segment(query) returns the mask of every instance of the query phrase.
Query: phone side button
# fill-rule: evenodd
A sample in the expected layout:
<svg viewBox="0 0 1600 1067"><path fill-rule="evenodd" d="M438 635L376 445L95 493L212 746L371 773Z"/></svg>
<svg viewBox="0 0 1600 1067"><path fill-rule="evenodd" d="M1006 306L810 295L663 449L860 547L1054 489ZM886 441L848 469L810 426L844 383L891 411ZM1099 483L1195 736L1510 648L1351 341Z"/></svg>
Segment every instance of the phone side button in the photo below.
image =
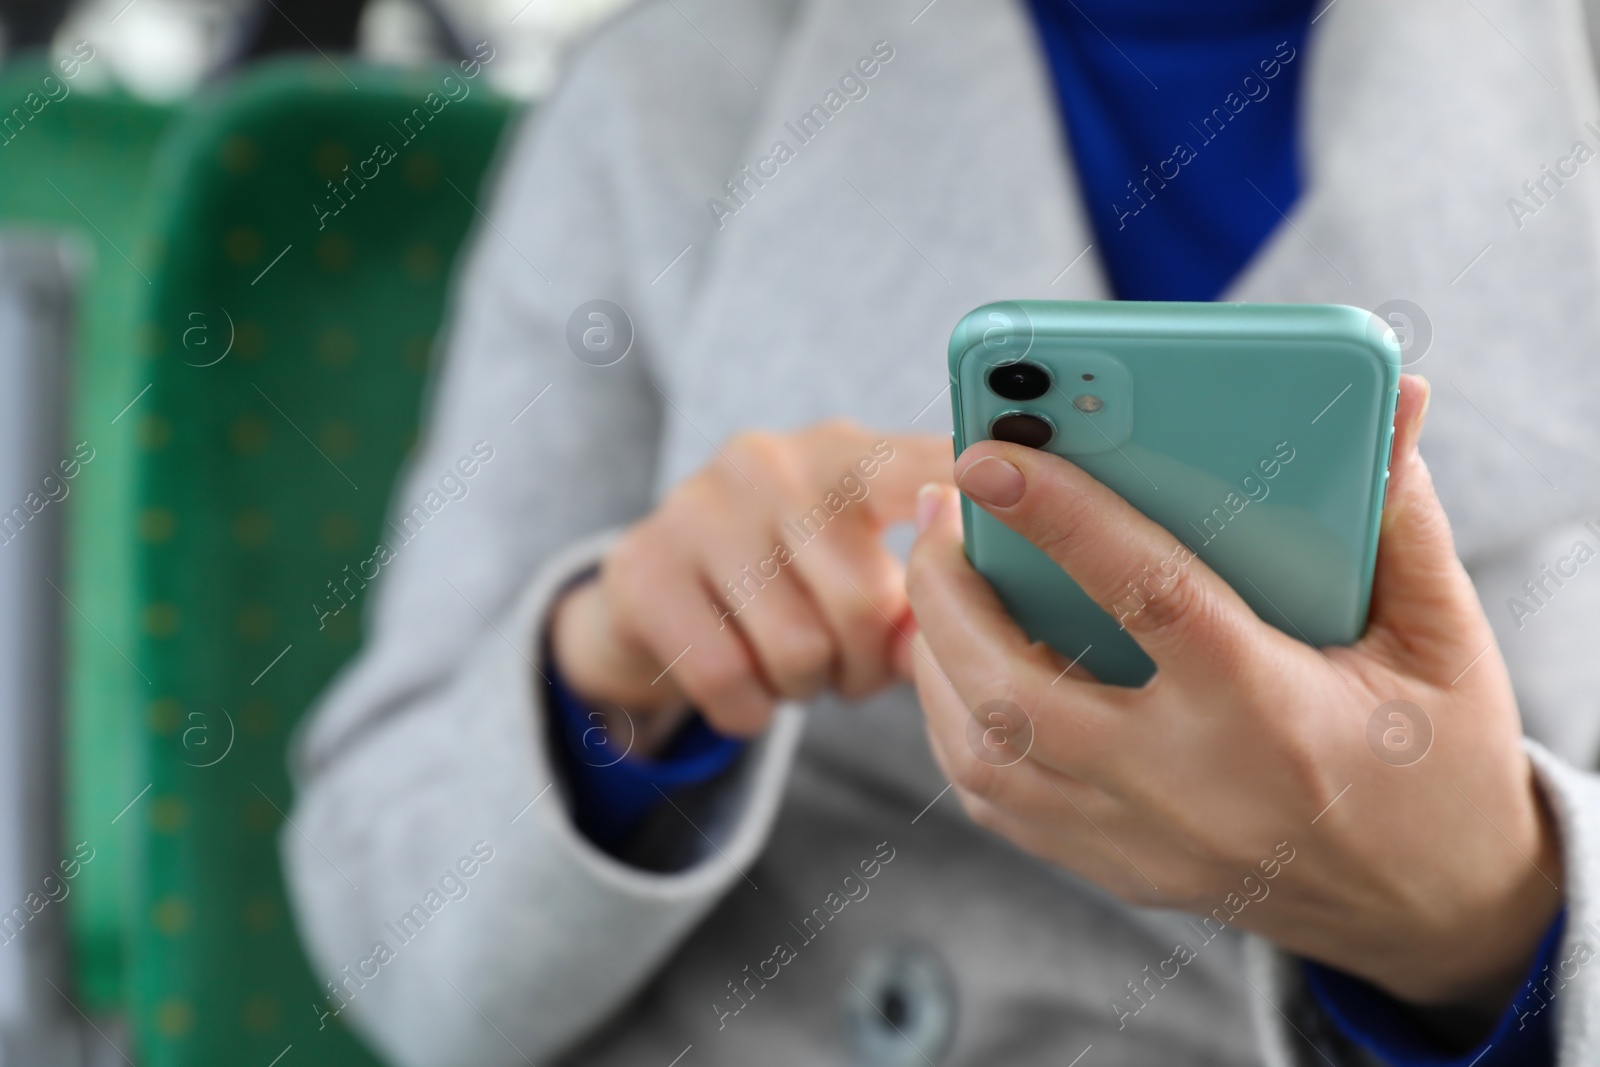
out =
<svg viewBox="0 0 1600 1067"><path fill-rule="evenodd" d="M1386 471L1389 466L1392 459L1392 455L1394 440L1394 434L1392 429L1386 434L1385 441L1385 451L1383 465Z"/></svg>

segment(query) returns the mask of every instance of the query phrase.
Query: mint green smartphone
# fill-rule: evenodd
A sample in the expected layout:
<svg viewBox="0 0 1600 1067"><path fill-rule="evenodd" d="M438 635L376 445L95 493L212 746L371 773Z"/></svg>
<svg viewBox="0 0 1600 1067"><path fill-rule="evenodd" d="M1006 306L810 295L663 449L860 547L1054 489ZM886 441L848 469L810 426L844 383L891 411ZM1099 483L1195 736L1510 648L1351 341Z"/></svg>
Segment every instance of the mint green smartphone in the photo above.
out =
<svg viewBox="0 0 1600 1067"><path fill-rule="evenodd" d="M965 316L952 333L949 354L956 451L985 439L1007 440L1061 455L1098 479L1162 526L1233 586L1261 619L1314 646L1350 644L1365 630L1398 391L1400 347L1390 327L1364 309L1333 305L1023 301L984 305ZM1109 683L1136 687L1152 676L1154 664L1123 628L1126 618L1158 594L1183 562L1182 551L1135 577L1111 613L1094 602L1043 552L963 497L966 554L1024 630Z"/></svg>

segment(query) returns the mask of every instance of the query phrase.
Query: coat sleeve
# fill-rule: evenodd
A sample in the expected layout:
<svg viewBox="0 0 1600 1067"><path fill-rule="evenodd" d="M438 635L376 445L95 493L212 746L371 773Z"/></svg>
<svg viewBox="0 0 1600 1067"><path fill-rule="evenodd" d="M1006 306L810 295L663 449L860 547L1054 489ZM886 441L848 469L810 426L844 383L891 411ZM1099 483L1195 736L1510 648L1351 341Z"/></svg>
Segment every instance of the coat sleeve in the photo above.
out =
<svg viewBox="0 0 1600 1067"><path fill-rule="evenodd" d="M1559 1067L1575 1067L1600 1061L1600 775L1575 768L1532 740L1526 744L1539 782L1554 814L1562 844L1563 864L1562 887L1566 894L1567 920L1562 946L1556 951L1553 984L1541 977L1540 986L1555 990L1548 1003L1555 1012L1555 1042ZM1529 998L1529 1006L1543 1002L1543 997Z"/></svg>
<svg viewBox="0 0 1600 1067"><path fill-rule="evenodd" d="M298 923L333 1010L396 1064L487 1065L538 1062L575 1042L645 982L695 924L754 861L769 830L798 736L799 712L786 708L730 775L721 818L682 831L706 842L703 857L673 873L657 873L622 864L592 847L573 827L546 743L542 632L549 606L567 583L597 562L612 531L648 510L663 404L651 373L651 317L638 312L632 348L618 362L576 356L567 336L574 309L598 297L627 305L661 265L627 230L631 199L619 186L618 146L638 141L604 63L577 66L563 89L514 140L457 290L445 361L432 390L426 432L396 491L365 620L365 646L297 733L291 759L297 802L280 844ZM683 236L661 233L665 263Z"/></svg>
<svg viewBox="0 0 1600 1067"><path fill-rule="evenodd" d="M1600 1062L1600 775L1573 767L1534 740L1524 740L1538 784L1553 814L1563 853L1562 887L1567 911L1563 934L1547 972L1538 977L1538 991L1518 990L1518 1011L1552 1012L1557 1067L1574 1067ZM1269 1067L1309 1067L1313 1064L1362 1067L1374 1062L1352 1046L1320 1012L1306 987L1300 960L1251 935L1246 944L1246 976L1252 988L1252 1011L1265 1065Z"/></svg>

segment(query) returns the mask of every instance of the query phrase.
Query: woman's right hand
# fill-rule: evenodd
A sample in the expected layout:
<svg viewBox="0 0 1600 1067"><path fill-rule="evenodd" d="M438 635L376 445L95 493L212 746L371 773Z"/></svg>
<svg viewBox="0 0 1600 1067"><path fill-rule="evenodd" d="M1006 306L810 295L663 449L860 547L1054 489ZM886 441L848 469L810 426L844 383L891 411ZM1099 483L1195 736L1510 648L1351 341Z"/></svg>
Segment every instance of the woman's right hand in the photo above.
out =
<svg viewBox="0 0 1600 1067"><path fill-rule="evenodd" d="M804 699L826 690L860 698L910 674L909 638L916 632L906 597L903 568L882 542L886 526L913 518L916 492L925 483L951 481L952 442L942 435L875 435L849 422L832 421L791 433L744 432L725 444L718 458L674 488L653 512L627 530L604 558L597 577L569 590L553 611L550 634L554 662L568 688L597 709L619 706L634 721L634 750L646 753L664 741L692 706L721 734L750 737L765 728L779 699Z"/></svg>

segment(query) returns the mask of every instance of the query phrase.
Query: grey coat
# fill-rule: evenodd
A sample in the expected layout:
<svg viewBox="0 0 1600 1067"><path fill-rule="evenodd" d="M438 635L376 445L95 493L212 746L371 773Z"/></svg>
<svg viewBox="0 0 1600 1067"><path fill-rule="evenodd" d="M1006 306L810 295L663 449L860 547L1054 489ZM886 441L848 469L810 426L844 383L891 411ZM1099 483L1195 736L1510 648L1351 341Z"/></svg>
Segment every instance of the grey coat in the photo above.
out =
<svg viewBox="0 0 1600 1067"><path fill-rule="evenodd" d="M395 516L416 515L367 606L368 644L297 739L295 828L282 837L301 927L341 1016L399 1064L840 1064L1286 1064L1359 1062L1306 1000L1295 961L1229 929L1204 940L1185 916L1133 909L969 824L931 760L913 693L786 708L727 783L657 813L657 854L616 861L575 832L547 747L540 633L552 596L596 561L610 537L743 427L792 428L840 414L883 429L948 429L944 341L961 313L991 298L1100 298L1108 294L1028 15L1015 0L668 0L635 7L586 46L561 89L512 144L460 286L428 433L396 496ZM1600 93L1579 0L1337 0L1320 15L1302 56L1308 191L1230 291L1234 300L1417 304L1431 323L1431 343L1416 365L1436 386L1425 450L1513 672L1535 761L1562 825L1571 916L1562 958L1600 941L1600 655L1600 563L1581 570L1529 614L1507 606L1523 584L1592 533L1578 524L1600 511L1600 378L1592 369L1600 330ZM1600 967L1582 968L1553 998L1564 1065L1600 1063ZM597 297L627 309L633 344L620 362L574 358L568 318ZM433 509L431 490L481 443L465 496ZM1197 957L1170 980L1151 979L1182 941ZM1345 818L1404 817L1351 804Z"/></svg>

